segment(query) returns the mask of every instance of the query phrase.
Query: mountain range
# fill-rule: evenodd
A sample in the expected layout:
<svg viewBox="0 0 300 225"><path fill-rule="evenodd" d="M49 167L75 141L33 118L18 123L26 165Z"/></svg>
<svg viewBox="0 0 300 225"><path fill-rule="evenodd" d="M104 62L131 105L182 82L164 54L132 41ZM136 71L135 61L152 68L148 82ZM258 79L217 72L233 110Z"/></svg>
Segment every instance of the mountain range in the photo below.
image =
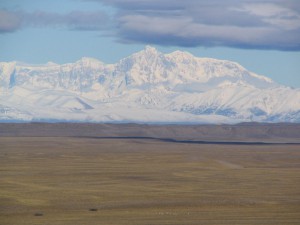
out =
<svg viewBox="0 0 300 225"><path fill-rule="evenodd" d="M300 90L281 85L264 76L258 75L247 70L237 63L229 61L209 58L198 58L187 52L177 51L165 55L149 45L145 49L121 60L114 64L106 64L96 59L90 58L83 58L75 62L61 65L50 62L44 65L33 65L17 62L0 62L0 121L42 121L53 122L57 121L74 122L104 122L125 123L130 122L147 123L234 123L255 121L256 122L300 122Z"/></svg>

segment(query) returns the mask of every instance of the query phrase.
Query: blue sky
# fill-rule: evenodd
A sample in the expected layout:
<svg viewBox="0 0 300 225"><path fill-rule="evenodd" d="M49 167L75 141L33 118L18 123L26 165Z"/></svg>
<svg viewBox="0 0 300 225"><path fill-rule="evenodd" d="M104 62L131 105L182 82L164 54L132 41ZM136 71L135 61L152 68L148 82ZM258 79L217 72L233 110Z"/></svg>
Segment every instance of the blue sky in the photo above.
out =
<svg viewBox="0 0 300 225"><path fill-rule="evenodd" d="M259 74L268 76L277 82L294 87L300 87L300 1L296 0L194 0L177 1L172 0L32 0L0 0L0 61L21 61L29 63L44 63L51 61L58 63L74 62L84 56L97 58L107 63L113 63L126 56L142 49L147 45L152 45L163 52L170 52L178 49L190 52L198 57L210 57L235 61L252 71Z"/></svg>

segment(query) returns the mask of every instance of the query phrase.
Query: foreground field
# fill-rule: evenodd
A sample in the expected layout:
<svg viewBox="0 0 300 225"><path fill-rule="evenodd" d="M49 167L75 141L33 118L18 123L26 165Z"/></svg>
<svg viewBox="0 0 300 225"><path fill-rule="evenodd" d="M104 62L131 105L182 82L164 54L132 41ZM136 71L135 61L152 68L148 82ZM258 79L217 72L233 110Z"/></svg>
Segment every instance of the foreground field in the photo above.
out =
<svg viewBox="0 0 300 225"><path fill-rule="evenodd" d="M109 139L62 137L0 137L0 225L76 225L121 224L154 225L170 224L187 225L191 224L200 225L255 225L279 225L300 224L300 145L221 145L170 143L157 140L135 139Z"/></svg>

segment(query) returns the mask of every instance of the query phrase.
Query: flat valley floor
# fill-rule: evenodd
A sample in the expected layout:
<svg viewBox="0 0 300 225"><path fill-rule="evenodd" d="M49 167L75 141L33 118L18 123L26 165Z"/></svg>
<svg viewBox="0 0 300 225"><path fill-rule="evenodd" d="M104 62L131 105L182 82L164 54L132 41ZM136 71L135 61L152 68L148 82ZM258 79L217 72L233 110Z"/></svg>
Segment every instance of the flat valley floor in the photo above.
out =
<svg viewBox="0 0 300 225"><path fill-rule="evenodd" d="M276 144L272 145L254 144L211 144L177 143L153 139L76 137L49 137L1 136L0 144L0 225L126 225L187 225L191 224L198 225L300 225L300 144Z"/></svg>

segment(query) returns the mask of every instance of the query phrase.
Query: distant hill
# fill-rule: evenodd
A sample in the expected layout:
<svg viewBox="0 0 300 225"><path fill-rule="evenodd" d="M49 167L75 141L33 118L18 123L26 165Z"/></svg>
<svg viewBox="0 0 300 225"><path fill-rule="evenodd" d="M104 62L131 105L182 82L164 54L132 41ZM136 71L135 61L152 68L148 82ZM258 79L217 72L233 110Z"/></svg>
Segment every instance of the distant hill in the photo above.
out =
<svg viewBox="0 0 300 225"><path fill-rule="evenodd" d="M300 143L300 124L288 124L284 123L276 124L267 124L247 123L232 125L152 125L130 124L105 124L83 123L0 123L0 137L49 137L104 138L132 138L137 139L142 138L151 140L154 139L164 140L169 139L177 141L186 141L197 142L201 141L208 142L244 142L251 143L255 142L276 143Z"/></svg>

